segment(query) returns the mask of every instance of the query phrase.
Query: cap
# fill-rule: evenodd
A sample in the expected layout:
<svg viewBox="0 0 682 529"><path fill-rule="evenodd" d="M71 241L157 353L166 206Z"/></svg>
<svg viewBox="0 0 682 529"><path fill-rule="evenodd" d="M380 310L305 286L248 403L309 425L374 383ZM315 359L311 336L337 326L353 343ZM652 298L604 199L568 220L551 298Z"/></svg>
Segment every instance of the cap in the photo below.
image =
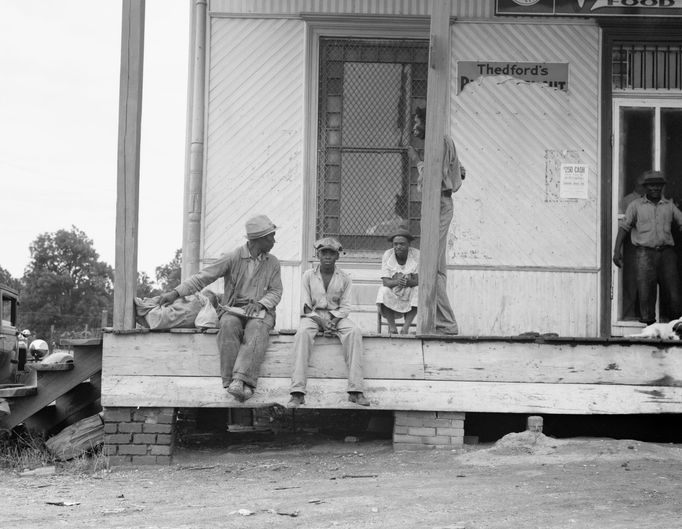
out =
<svg viewBox="0 0 682 529"><path fill-rule="evenodd" d="M247 238L251 240L260 238L274 232L278 227L265 215L257 215L246 221L245 225Z"/></svg>
<svg viewBox="0 0 682 529"><path fill-rule="evenodd" d="M31 335L31 331L27 329L24 329L21 333L23 336L27 337Z"/></svg>
<svg viewBox="0 0 682 529"><path fill-rule="evenodd" d="M661 171L649 171L644 174L642 184L646 186L648 184L666 184L667 182L664 175Z"/></svg>
<svg viewBox="0 0 682 529"><path fill-rule="evenodd" d="M400 236L405 237L408 241L412 241L415 237L409 232L409 230L403 227L400 227L397 229L391 234L387 237L388 242L392 242L395 237Z"/></svg>
<svg viewBox="0 0 682 529"><path fill-rule="evenodd" d="M326 237L316 241L314 244L315 250L329 249L337 252L341 252L343 248L340 242L336 239L332 237Z"/></svg>

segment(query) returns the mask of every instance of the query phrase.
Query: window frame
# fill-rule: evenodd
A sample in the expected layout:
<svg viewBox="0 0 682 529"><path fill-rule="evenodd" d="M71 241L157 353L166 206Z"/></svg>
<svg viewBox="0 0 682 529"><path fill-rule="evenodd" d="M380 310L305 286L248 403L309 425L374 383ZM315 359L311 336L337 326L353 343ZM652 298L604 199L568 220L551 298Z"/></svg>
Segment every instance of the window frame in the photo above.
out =
<svg viewBox="0 0 682 529"><path fill-rule="evenodd" d="M305 131L304 179L303 248L304 259L310 264L316 261L314 243L316 235L318 182L317 168L318 164L318 113L320 42L322 38L356 39L428 40L429 36L430 20L429 16L396 17L374 16L351 16L347 15L333 16L302 15L306 28L306 70L305 95L308 105L306 110ZM358 262L378 262L381 258L381 252L369 251L354 253L350 260Z"/></svg>

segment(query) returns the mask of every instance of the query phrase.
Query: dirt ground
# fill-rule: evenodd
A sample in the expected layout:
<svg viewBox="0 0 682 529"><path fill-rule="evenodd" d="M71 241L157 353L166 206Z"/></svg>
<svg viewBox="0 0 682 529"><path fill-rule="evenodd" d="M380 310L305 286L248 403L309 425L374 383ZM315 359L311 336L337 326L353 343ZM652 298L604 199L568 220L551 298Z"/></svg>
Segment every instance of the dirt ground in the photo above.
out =
<svg viewBox="0 0 682 529"><path fill-rule="evenodd" d="M453 529L506 528L682 528L682 445L645 443L637 441L602 439L556 439L526 432L506 436L494 444L469 446L456 451L395 452L387 439L350 443L313 436L300 436L282 441L178 450L171 467L120 467L87 475L59 472L55 475L23 477L10 473L0 475L3 500L1 528L95 527L144 528L329 528L444 528Z"/></svg>

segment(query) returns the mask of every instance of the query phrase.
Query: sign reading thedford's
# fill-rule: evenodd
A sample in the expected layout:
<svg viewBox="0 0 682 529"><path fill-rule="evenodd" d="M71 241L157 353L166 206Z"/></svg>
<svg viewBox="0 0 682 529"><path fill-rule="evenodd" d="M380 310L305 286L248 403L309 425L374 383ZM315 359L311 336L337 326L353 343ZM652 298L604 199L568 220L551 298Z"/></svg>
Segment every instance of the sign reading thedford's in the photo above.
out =
<svg viewBox="0 0 682 529"><path fill-rule="evenodd" d="M682 17L682 0L496 0L496 15L506 15L521 16L525 15L546 16L587 16L591 17L612 16L635 16Z"/></svg>
<svg viewBox="0 0 682 529"><path fill-rule="evenodd" d="M474 61L457 61L458 90L460 91L469 83L482 76L509 76L529 82L543 83L561 90L568 91L568 63L562 63L503 62Z"/></svg>

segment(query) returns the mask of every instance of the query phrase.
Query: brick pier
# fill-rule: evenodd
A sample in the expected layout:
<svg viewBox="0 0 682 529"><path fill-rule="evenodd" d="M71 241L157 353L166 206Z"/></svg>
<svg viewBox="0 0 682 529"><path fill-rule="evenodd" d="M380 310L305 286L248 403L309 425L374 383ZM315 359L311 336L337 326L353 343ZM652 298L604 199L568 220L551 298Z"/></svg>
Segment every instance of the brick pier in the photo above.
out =
<svg viewBox="0 0 682 529"><path fill-rule="evenodd" d="M463 446L465 413L452 412L394 411L393 447L397 450L412 450L442 448L446 449L459 448Z"/></svg>
<svg viewBox="0 0 682 529"><path fill-rule="evenodd" d="M134 465L153 464L170 464L173 451L173 434L177 411L173 408L150 408L110 407L104 409L104 428L105 434L104 449L109 458L109 462L111 466L130 464Z"/></svg>

